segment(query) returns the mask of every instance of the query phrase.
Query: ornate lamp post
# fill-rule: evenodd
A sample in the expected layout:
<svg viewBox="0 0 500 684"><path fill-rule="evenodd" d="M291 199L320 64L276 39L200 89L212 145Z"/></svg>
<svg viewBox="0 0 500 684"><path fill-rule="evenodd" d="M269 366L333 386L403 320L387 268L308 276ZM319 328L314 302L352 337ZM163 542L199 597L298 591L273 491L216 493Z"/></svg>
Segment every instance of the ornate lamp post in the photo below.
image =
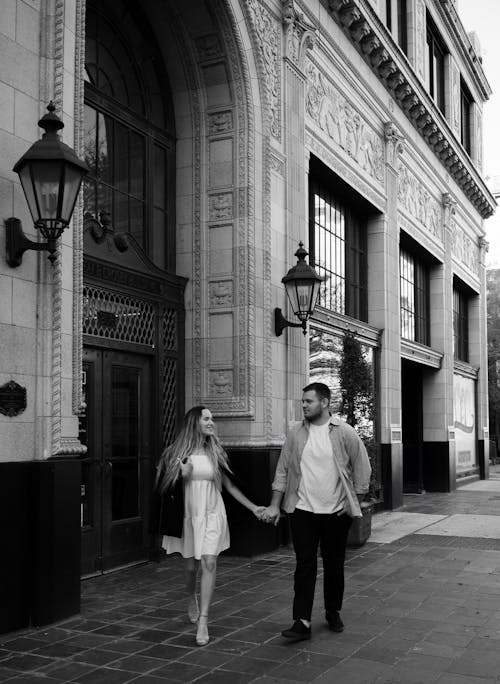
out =
<svg viewBox="0 0 500 684"><path fill-rule="evenodd" d="M299 241L299 247L295 253L298 260L297 264L289 270L282 280L294 314L299 319L300 323L289 322L283 317L281 308L275 308L275 335L280 336L285 327L302 327L304 336L307 332L306 324L313 313L316 303L320 286L323 280L310 265L305 262L305 257L309 254L303 247L303 243Z"/></svg>
<svg viewBox="0 0 500 684"><path fill-rule="evenodd" d="M23 253L28 250L47 250L52 263L56 258L56 242L70 222L83 178L89 170L86 164L76 156L75 151L63 142L57 132L65 126L55 113L55 108L51 100L47 107L48 113L41 118L38 124L45 132L40 140L34 143L15 165L13 169L18 174L33 220L35 228L40 231L46 242L33 242L26 237L22 229L20 220L14 217L6 220L6 242L7 262L12 268L21 265Z"/></svg>

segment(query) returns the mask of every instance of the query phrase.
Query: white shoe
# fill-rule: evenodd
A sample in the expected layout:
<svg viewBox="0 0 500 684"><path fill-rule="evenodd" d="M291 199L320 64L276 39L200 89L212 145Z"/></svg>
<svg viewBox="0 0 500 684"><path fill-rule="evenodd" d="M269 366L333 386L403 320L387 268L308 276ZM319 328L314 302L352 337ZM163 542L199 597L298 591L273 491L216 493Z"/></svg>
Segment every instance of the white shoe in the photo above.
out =
<svg viewBox="0 0 500 684"><path fill-rule="evenodd" d="M207 625L208 620L208 616L204 615L200 615L198 623L198 628L196 636L196 644L199 646L203 646L209 644L208 623Z"/></svg>

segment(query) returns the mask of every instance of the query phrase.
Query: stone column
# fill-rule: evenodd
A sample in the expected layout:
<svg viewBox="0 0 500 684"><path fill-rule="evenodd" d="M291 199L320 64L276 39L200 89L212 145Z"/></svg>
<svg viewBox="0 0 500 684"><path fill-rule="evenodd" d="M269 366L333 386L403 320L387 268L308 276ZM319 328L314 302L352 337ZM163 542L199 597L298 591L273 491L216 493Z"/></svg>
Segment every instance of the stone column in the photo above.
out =
<svg viewBox="0 0 500 684"><path fill-rule="evenodd" d="M469 326L471 331L470 338L470 363L478 367L478 372L476 392L477 400L477 421L478 461L481 479L488 478L489 474L489 418L488 395L488 368L487 337L487 303L486 280L486 257L488 249L488 243L485 237L480 237L478 247L478 266L480 282L480 296L475 298L474 311L470 311L470 317Z"/></svg>
<svg viewBox="0 0 500 684"><path fill-rule="evenodd" d="M287 238L285 242L285 258L289 268L296 263L294 254L301 239L307 248L308 240L307 203L308 194L306 161L304 152L305 146L305 62L307 49L313 47L315 38L315 30L296 9L293 0L284 0L282 4L284 37L284 100L285 104L284 121L284 147L286 159L285 198L285 222ZM308 378L308 344L304 347L304 338L299 329L288 328L284 335L284 339L287 343L287 423L301 418L300 403L301 391ZM292 320L294 314L289 314L287 319Z"/></svg>
<svg viewBox="0 0 500 684"><path fill-rule="evenodd" d="M388 507L395 508L402 505L401 381L400 364L400 313L399 290L399 237L398 214L398 175L399 159L404 147L404 138L392 122L387 122L384 127L386 146L386 191L387 201L385 214L368 224L368 249L369 259L368 282L368 301L369 323L381 329L381 335L379 355L379 395L378 399L379 411L379 424L385 501Z"/></svg>

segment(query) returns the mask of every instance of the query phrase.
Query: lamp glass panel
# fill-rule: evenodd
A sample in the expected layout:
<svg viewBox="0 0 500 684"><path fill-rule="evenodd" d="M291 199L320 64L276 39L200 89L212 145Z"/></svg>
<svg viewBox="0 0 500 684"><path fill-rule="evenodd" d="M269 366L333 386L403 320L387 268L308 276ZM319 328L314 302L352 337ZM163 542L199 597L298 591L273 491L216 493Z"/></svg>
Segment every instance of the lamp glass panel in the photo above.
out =
<svg viewBox="0 0 500 684"><path fill-rule="evenodd" d="M76 167L67 165L65 172L65 177L64 192L61 204L61 214L60 218L67 223L70 221L78 194L82 178L81 170Z"/></svg>
<svg viewBox="0 0 500 684"><path fill-rule="evenodd" d="M35 161L31 162L33 183L34 189L38 202L39 211L40 213L39 218L43 220L54 220L58 217L59 201L60 183L62 174L63 164L59 161Z"/></svg>
<svg viewBox="0 0 500 684"><path fill-rule="evenodd" d="M26 163L18 173L20 178L21 183L34 224L40 218L39 215L36 199L30 173L30 165Z"/></svg>
<svg viewBox="0 0 500 684"><path fill-rule="evenodd" d="M298 303L297 292L294 281L290 281L285 284L285 288L291 305L292 311L296 314L299 308Z"/></svg>
<svg viewBox="0 0 500 684"><path fill-rule="evenodd" d="M313 282L309 281L303 281L296 284L298 305L298 309L297 313L301 319L307 318L310 313L311 303L311 295Z"/></svg>

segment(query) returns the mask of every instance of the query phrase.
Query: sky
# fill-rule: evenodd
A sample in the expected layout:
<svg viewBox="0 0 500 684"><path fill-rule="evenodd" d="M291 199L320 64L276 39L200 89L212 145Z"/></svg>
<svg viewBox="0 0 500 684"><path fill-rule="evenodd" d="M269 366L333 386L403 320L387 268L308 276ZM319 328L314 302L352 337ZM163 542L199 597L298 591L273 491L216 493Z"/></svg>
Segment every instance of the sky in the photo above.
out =
<svg viewBox="0 0 500 684"><path fill-rule="evenodd" d="M500 191L500 106L500 39L499 35L500 19L500 0L457 0L457 9L466 31L476 33L479 39L483 61L483 69L493 92L488 101L484 103L483 114L484 176L491 191ZM489 243L489 250L487 256L487 266L500 268L500 199L497 199L499 206L494 215L485 221L486 236Z"/></svg>

